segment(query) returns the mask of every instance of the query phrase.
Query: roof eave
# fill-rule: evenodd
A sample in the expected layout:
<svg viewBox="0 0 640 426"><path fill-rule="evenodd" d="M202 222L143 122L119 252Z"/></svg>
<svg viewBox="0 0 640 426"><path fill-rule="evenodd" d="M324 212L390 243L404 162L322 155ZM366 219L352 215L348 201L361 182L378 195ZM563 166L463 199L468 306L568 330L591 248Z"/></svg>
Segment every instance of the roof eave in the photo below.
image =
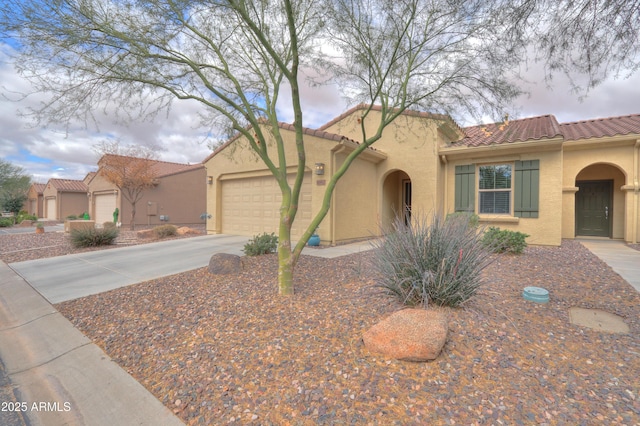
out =
<svg viewBox="0 0 640 426"><path fill-rule="evenodd" d="M533 151L538 152L547 151L562 150L563 138L559 136L554 138L538 140L516 141L518 142L479 146L439 147L439 155L451 158L487 156L498 154L510 154L514 152L524 152Z"/></svg>

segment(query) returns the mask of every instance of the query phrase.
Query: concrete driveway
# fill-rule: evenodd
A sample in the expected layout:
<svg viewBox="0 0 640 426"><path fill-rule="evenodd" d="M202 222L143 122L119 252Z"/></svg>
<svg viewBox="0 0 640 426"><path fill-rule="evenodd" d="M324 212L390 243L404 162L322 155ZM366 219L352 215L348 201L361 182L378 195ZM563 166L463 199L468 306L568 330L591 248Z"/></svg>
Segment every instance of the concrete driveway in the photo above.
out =
<svg viewBox="0 0 640 426"><path fill-rule="evenodd" d="M36 260L12 263L8 266L21 276L52 304L74 299L157 278L206 266L214 253L220 252L243 255L242 249L247 241L247 237L220 234L196 237L97 251Z"/></svg>

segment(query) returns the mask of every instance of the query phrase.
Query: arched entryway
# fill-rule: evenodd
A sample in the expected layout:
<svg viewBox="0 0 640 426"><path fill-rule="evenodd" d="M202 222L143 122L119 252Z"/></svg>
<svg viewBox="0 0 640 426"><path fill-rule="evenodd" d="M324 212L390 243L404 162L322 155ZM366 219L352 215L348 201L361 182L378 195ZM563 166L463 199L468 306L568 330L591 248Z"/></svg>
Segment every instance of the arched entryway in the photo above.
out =
<svg viewBox="0 0 640 426"><path fill-rule="evenodd" d="M401 215L406 223L410 222L411 216L412 184L409 175L405 172L401 170L396 170L391 172L383 179L382 198L382 227L387 230L392 223L396 216Z"/></svg>
<svg viewBox="0 0 640 426"><path fill-rule="evenodd" d="M575 236L586 236L616 238L624 238L625 195L621 189L625 184L625 175L618 167L608 164L599 163L588 166L581 170L576 177L576 186L578 190L575 195Z"/></svg>

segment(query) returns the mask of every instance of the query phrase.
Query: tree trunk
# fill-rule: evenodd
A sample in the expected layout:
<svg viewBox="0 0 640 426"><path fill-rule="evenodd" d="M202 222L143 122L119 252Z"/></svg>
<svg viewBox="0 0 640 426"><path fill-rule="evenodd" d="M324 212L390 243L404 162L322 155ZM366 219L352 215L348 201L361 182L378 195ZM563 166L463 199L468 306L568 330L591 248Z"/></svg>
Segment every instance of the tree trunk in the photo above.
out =
<svg viewBox="0 0 640 426"><path fill-rule="evenodd" d="M133 231L135 230L135 218L136 210L135 203L132 203L132 207L130 221L130 230Z"/></svg>
<svg viewBox="0 0 640 426"><path fill-rule="evenodd" d="M287 220L281 219L279 228L278 247L278 286L280 295L291 295L294 293L293 274L295 263L292 255L290 234L291 232L291 227Z"/></svg>

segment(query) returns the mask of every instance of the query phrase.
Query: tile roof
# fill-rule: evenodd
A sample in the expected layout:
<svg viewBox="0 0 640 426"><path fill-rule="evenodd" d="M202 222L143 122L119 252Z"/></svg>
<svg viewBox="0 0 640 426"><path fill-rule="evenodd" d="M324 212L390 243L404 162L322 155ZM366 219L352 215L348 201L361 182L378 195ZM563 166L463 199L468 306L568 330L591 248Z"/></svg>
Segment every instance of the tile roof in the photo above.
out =
<svg viewBox="0 0 640 426"><path fill-rule="evenodd" d="M619 135L640 134L640 114L594 119L560 124L560 128L565 140L573 140L604 137L609 137Z"/></svg>
<svg viewBox="0 0 640 426"><path fill-rule="evenodd" d="M200 169L204 167L204 165L199 163L197 164L191 164L175 163L157 160L148 159L144 159L133 157L122 156L111 154L106 154L97 162L100 164L106 156L119 157L123 159L140 160L151 162L151 169L155 172L157 177L163 177L191 170Z"/></svg>
<svg viewBox="0 0 640 426"><path fill-rule="evenodd" d="M46 188L46 184L44 183L33 183L32 185L37 194L42 194L43 192Z"/></svg>
<svg viewBox="0 0 640 426"><path fill-rule="evenodd" d="M87 192L88 187L84 182L79 180L63 179L52 178L47 182L54 187L59 191L68 192Z"/></svg>
<svg viewBox="0 0 640 426"><path fill-rule="evenodd" d="M494 145L522 141L538 140L550 138L561 137L566 141L582 139L609 137L619 135L640 134L640 114L625 116L595 119L565 123L558 123L553 115L539 116L499 123L486 124L464 128L466 137L450 145L453 146L463 146L472 147Z"/></svg>
<svg viewBox="0 0 640 426"><path fill-rule="evenodd" d="M556 119L553 115L546 115L544 116L534 117L509 121L507 120L501 123L496 123L486 124L463 128L466 137L452 144L452 146L467 146L471 147L484 146L516 142L521 141L537 140L561 136L559 125Z"/></svg>

